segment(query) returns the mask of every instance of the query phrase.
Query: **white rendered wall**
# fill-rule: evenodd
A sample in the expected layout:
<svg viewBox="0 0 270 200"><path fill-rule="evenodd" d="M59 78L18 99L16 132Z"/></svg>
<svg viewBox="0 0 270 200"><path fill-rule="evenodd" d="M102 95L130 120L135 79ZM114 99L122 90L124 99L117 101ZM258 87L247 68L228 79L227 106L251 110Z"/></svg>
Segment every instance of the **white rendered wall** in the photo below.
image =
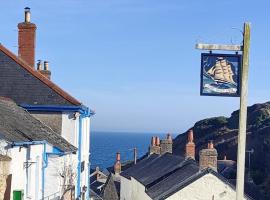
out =
<svg viewBox="0 0 270 200"><path fill-rule="evenodd" d="M127 179L126 178L121 176L121 183L120 196L120 200L151 200L151 199L145 192L145 187L140 183L133 178L131 176L131 180Z"/></svg>
<svg viewBox="0 0 270 200"><path fill-rule="evenodd" d="M43 145L41 144L39 145L32 145L27 148L13 147L15 148L10 149L11 159L12 157L11 164L11 168L10 168L12 176L11 191L11 199L13 199L13 190L24 190L24 199L41 199L42 189L42 165ZM25 163L27 159L27 151L29 151L28 164L26 168ZM28 171L28 176L27 174Z"/></svg>
<svg viewBox="0 0 270 200"><path fill-rule="evenodd" d="M74 116L74 112L70 112L72 113L63 113L62 116L62 131L61 136L67 140L67 141L73 145L73 146L78 147L77 136L78 132L78 128L79 120L77 117L75 120Z"/></svg>
<svg viewBox="0 0 270 200"><path fill-rule="evenodd" d="M81 187L85 186L88 187L88 180L90 175L89 172L89 154L90 144L89 140L90 134L90 117L85 117L87 118L83 118L82 123L82 144L81 161L84 162L84 170L81 174Z"/></svg>
<svg viewBox="0 0 270 200"><path fill-rule="evenodd" d="M90 144L89 140L90 136L90 117L86 117L82 118L82 125L81 129L82 133L81 140L81 162L84 162L84 170L85 171L81 172L81 176L80 183L81 187L85 186L88 187L89 171L89 162L90 164L89 156ZM69 142L73 145L78 148L79 147L78 143L79 137L79 118L78 116L75 120L74 115L74 113L63 113L62 116L62 137L63 137ZM73 166L74 166L73 170L77 173L78 156L78 152L77 150L76 155L73 155L73 159L70 160L72 165ZM75 185L76 187L76 183L75 181Z"/></svg>
<svg viewBox="0 0 270 200"><path fill-rule="evenodd" d="M166 200L177 200L181 199L188 200L213 200L211 199L220 200L232 200L236 198L236 193L230 186L226 184L215 176L211 174L206 174L206 175L197 180L184 188L178 192L167 198Z"/></svg>

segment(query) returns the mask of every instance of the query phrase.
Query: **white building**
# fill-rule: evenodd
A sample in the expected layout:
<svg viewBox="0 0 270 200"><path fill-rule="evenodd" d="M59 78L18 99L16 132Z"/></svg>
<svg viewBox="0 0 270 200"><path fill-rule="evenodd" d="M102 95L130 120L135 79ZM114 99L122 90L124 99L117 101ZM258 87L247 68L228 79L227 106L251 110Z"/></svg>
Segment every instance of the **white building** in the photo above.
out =
<svg viewBox="0 0 270 200"><path fill-rule="evenodd" d="M195 160L195 145L193 141L193 133L191 129L188 135L188 142L186 146L186 157L177 156L165 151L157 151L156 149L160 148L159 139L152 139L153 141L149 149L149 156L140 161L135 165L125 170L120 174L121 178L120 196L120 200L200 200L231 200L236 198L235 186L220 174L217 171L217 152L211 141L208 145L208 148L200 151L200 158L199 165ZM245 200L251 200L252 198L246 195ZM170 150L169 146L163 149ZM166 145L173 145L167 142ZM159 152L159 154L154 153Z"/></svg>
<svg viewBox="0 0 270 200"><path fill-rule="evenodd" d="M11 52L0 43L0 95L12 99L18 105L24 108L35 117L52 129L56 133L60 135L64 138L71 144L77 148L76 153L64 158L64 157L59 158L52 154L48 154L48 166L45 170L44 174L55 178L46 179L44 185L45 185L44 196L52 196L58 193L61 195L69 191L73 194L75 189L75 198L88 199L90 194L89 185L90 163L90 117L94 114L91 110L61 88L51 81L51 73L47 60L43 66L41 60L35 68L35 49L36 27L30 20L30 9L25 7L25 17L24 22L18 24L18 56ZM84 72L75 72L73 80L79 81L79 74ZM71 179L64 178L63 182L59 181L59 177L65 177L67 174ZM62 169L63 173L59 173Z"/></svg>
<svg viewBox="0 0 270 200"><path fill-rule="evenodd" d="M11 158L5 170L5 174L11 174L11 179L10 186L6 186L9 191L10 189L10 199L13 199L13 195L20 193L24 195L24 199L44 199L50 189L46 183L51 182L52 186L55 187L55 191L54 197L60 196L59 189L61 180L60 177L55 177L46 170L54 165L48 161L52 155L54 159L67 158L77 151L77 148L70 144L62 137L40 121L32 116L22 108L17 106L16 103L5 98L0 98L0 133L2 154L4 153ZM61 171L58 167L58 171L53 172L61 173ZM55 181L49 181L47 180L54 180Z"/></svg>

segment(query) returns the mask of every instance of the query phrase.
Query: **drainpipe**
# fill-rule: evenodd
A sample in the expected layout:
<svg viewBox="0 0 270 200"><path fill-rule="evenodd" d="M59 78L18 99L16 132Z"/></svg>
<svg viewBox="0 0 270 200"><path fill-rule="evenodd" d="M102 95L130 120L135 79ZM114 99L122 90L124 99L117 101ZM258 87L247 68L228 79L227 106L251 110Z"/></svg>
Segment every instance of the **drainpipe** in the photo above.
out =
<svg viewBox="0 0 270 200"><path fill-rule="evenodd" d="M80 115L79 118L79 127L78 144L78 156L77 173L77 191L76 198L79 198L81 195L81 148L82 132L82 115Z"/></svg>
<svg viewBox="0 0 270 200"><path fill-rule="evenodd" d="M46 143L42 144L44 145L43 148L43 158L42 173L42 199L44 199L45 195L45 169L47 168L48 164L48 157L46 151Z"/></svg>
<svg viewBox="0 0 270 200"><path fill-rule="evenodd" d="M78 157L77 174L77 189L76 198L82 197L81 196L81 161L82 147L81 142L82 144L82 122L83 118L89 117L95 114L94 112L88 109L87 110L87 111L82 112L84 113L79 113L81 114L79 117L79 130L78 147ZM86 195L86 199L89 200L90 198L90 133L89 135L89 158L88 171L89 169L87 176L88 174L88 181ZM90 121L88 121L89 123L88 125L90 126ZM90 132L90 127L89 128L89 134Z"/></svg>
<svg viewBox="0 0 270 200"><path fill-rule="evenodd" d="M91 174L90 169L90 146L91 148L90 143L90 119L88 119L88 123L87 125L89 128L88 132L89 136L89 145L88 160L88 174L87 181L88 179L87 186L87 190L88 190L86 194L87 195L86 198L88 200L90 199L90 172Z"/></svg>

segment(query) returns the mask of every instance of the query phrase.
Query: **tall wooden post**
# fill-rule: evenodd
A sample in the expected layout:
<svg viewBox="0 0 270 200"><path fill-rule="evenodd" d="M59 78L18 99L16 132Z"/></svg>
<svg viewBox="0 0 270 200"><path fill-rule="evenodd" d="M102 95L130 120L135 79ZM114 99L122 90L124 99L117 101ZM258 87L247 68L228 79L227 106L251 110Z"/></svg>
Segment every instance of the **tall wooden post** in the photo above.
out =
<svg viewBox="0 0 270 200"><path fill-rule="evenodd" d="M237 175L236 196L236 200L244 200L244 196L245 166L245 157L246 137L247 115L247 105L248 83L248 76L249 60L250 38L250 26L249 22L244 24L243 46L242 68L241 85L240 107L239 120L239 126L238 143L237 164Z"/></svg>

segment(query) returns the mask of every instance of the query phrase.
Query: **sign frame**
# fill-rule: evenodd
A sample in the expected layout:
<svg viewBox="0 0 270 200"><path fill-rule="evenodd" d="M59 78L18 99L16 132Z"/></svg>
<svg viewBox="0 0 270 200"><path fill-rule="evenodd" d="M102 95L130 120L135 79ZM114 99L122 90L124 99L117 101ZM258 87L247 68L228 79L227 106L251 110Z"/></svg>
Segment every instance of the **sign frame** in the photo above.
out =
<svg viewBox="0 0 270 200"><path fill-rule="evenodd" d="M201 53L201 63L200 82L200 95L203 96L212 96L231 97L240 97L241 93L241 83L242 65L242 55L237 53L235 54L229 54L215 53L209 52L211 53ZM238 68L237 83L237 92L233 94L225 93L206 93L203 91L204 87L204 81L203 79L204 75L203 71L204 63L203 64L204 60L202 59L206 56L221 57L229 58L231 57L236 58L238 59L237 64L238 62L237 70Z"/></svg>

